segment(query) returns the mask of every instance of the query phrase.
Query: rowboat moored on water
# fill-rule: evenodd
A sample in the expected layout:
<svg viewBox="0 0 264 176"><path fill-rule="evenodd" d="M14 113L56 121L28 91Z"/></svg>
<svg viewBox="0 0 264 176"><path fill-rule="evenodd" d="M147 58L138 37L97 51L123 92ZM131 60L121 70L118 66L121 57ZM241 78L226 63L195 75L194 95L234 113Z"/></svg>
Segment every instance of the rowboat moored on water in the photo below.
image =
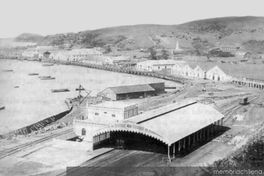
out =
<svg viewBox="0 0 264 176"><path fill-rule="evenodd" d="M55 64L53 63L46 63L42 64L42 66L53 66Z"/></svg>
<svg viewBox="0 0 264 176"><path fill-rule="evenodd" d="M39 75L39 73L30 73L27 75L32 76Z"/></svg>
<svg viewBox="0 0 264 176"><path fill-rule="evenodd" d="M69 92L71 90L67 89L53 89L50 91L54 93L65 92Z"/></svg>
<svg viewBox="0 0 264 176"><path fill-rule="evenodd" d="M11 69L5 69L1 71L5 72L13 72L13 70Z"/></svg>
<svg viewBox="0 0 264 176"><path fill-rule="evenodd" d="M38 77L42 80L51 80L55 79L55 77L47 76L40 76Z"/></svg>
<svg viewBox="0 0 264 176"><path fill-rule="evenodd" d="M0 110L4 110L5 108L5 106L1 105L0 106Z"/></svg>

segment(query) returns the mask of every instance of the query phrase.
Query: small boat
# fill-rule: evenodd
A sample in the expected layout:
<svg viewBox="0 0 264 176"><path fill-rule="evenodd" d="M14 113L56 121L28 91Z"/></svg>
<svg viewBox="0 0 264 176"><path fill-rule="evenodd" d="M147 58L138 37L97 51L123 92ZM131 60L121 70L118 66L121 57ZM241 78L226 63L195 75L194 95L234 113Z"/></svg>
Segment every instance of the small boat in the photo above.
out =
<svg viewBox="0 0 264 176"><path fill-rule="evenodd" d="M38 77L42 80L51 80L55 79L55 77L47 76L40 76Z"/></svg>
<svg viewBox="0 0 264 176"><path fill-rule="evenodd" d="M4 110L5 108L5 106L0 105L0 110Z"/></svg>
<svg viewBox="0 0 264 176"><path fill-rule="evenodd" d="M5 69L1 71L5 72L13 72L13 70L11 69Z"/></svg>
<svg viewBox="0 0 264 176"><path fill-rule="evenodd" d="M27 75L31 76L40 75L37 73L30 73Z"/></svg>
<svg viewBox="0 0 264 176"><path fill-rule="evenodd" d="M42 66L53 66L55 64L53 63L46 63L42 64Z"/></svg>
<svg viewBox="0 0 264 176"><path fill-rule="evenodd" d="M67 89L52 89L51 92L54 93L65 92L69 92L71 90Z"/></svg>
<svg viewBox="0 0 264 176"><path fill-rule="evenodd" d="M19 88L19 86L15 86L14 88Z"/></svg>

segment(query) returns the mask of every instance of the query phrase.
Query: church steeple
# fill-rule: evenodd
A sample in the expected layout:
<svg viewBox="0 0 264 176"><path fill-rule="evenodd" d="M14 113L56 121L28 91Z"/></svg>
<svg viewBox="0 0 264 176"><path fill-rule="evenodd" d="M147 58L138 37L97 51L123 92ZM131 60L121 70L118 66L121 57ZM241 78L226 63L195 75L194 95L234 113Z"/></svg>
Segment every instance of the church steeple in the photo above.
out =
<svg viewBox="0 0 264 176"><path fill-rule="evenodd" d="M179 42L177 40L175 49L176 51L179 50Z"/></svg>
<svg viewBox="0 0 264 176"><path fill-rule="evenodd" d="M180 48L178 40L176 42L175 51L177 52L178 51L182 51L182 49Z"/></svg>

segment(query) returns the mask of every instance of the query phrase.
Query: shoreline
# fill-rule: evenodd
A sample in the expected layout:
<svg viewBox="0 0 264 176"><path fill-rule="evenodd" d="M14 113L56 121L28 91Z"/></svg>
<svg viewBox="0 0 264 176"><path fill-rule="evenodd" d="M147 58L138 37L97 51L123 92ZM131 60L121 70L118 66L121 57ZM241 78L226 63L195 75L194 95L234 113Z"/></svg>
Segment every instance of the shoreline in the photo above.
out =
<svg viewBox="0 0 264 176"><path fill-rule="evenodd" d="M0 57L0 59L14 60L23 61L30 61L44 63L50 63L64 65L70 65L74 66L83 67L100 70L102 70L120 73L130 74L140 76L151 77L161 79L178 83L184 85L189 81L187 81L188 79L187 78L172 76L174 75L168 75L156 72L154 72L140 71L130 67L122 67L114 65L104 65L94 64L75 62L71 62L55 60L44 60L32 59L34 60L27 59L23 59L7 57L5 58Z"/></svg>
<svg viewBox="0 0 264 176"><path fill-rule="evenodd" d="M115 72L130 74L139 76L148 77L152 77L160 79L162 79L161 77L157 77L158 73L157 75L151 75L152 73L139 72L135 71L129 72L132 70L125 69L115 66L94 65L90 64L77 63L58 61L44 60L46 61L33 60L23 59L7 57L3 58L4 57L0 57L1 60L7 60L5 61L12 60L18 61L25 62L23 61L27 62L27 61L31 62L40 63L40 64L45 63L51 63L61 65L67 65L72 66L83 67L100 70ZM17 134L15 135L23 134L27 134L29 130L30 131L34 131L36 125L37 127L39 122L42 122L42 120L33 123L26 126L22 126L22 127L9 131L0 134L0 137L6 136L12 134ZM46 117L43 121L51 118L52 117ZM172 80L164 79L170 81ZM180 82L175 81L178 83ZM63 111L64 112L59 112L61 113L65 112ZM33 128L30 127L34 126Z"/></svg>

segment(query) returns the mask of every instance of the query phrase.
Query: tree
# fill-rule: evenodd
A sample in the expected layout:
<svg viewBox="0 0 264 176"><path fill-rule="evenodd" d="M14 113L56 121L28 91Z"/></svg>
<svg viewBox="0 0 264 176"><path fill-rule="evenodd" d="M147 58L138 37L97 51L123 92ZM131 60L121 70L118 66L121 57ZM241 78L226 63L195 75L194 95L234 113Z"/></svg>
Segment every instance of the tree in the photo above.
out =
<svg viewBox="0 0 264 176"><path fill-rule="evenodd" d="M202 40L201 38L197 37L198 38L194 38L191 44L192 44L193 49L194 48L198 55L205 55L205 54L209 48L211 48L213 45L206 40Z"/></svg>
<svg viewBox="0 0 264 176"><path fill-rule="evenodd" d="M112 52L111 46L109 45L107 45L105 49L105 53L104 51L105 54Z"/></svg>
<svg viewBox="0 0 264 176"><path fill-rule="evenodd" d="M163 49L161 51L161 57L160 55L161 59L165 59L165 60L169 59L169 54L167 50Z"/></svg>
<svg viewBox="0 0 264 176"><path fill-rule="evenodd" d="M157 53L154 47L150 47L149 49L150 55L150 59L153 60L157 60Z"/></svg>

